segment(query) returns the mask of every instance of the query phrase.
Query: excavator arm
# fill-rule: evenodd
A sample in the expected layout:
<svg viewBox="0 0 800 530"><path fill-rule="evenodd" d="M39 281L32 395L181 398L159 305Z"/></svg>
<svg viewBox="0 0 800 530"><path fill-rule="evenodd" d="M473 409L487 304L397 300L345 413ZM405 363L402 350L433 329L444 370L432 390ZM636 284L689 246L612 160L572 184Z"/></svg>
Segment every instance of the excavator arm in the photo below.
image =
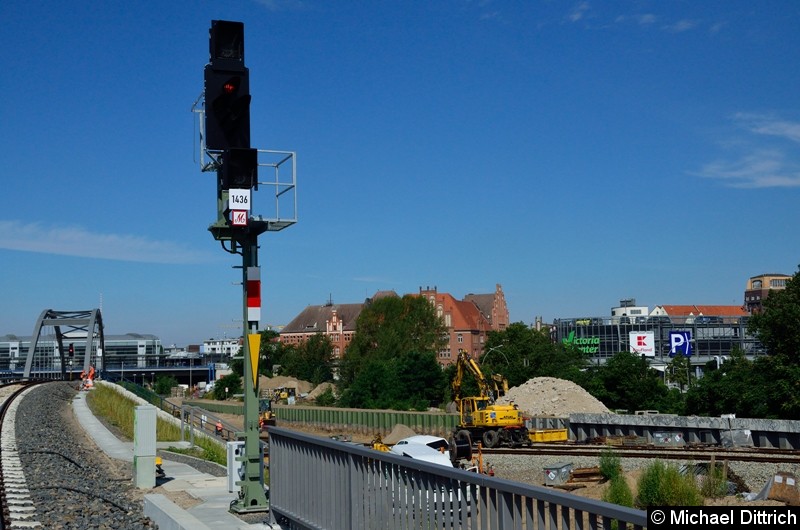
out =
<svg viewBox="0 0 800 530"><path fill-rule="evenodd" d="M504 378L498 374L493 377L491 385L486 379L475 360L470 357L466 350L460 349L458 353L456 375L453 380L452 387L453 391L454 401L458 402L462 399L461 388L465 371L467 371L473 375L479 387L480 396L489 398L490 403L494 403L496 397L505 393L508 389L508 385ZM502 388L502 394L499 392Z"/></svg>
<svg viewBox="0 0 800 530"><path fill-rule="evenodd" d="M498 397L505 395L509 389L508 382L506 378L500 374L494 374L490 377L492 378L494 391Z"/></svg>

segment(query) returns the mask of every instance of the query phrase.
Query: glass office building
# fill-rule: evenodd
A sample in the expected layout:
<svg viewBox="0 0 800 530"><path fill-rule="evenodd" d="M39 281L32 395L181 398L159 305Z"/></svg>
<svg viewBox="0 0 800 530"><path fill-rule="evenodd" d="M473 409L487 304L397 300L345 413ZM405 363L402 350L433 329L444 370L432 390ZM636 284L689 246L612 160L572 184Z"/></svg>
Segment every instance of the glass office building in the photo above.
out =
<svg viewBox="0 0 800 530"><path fill-rule="evenodd" d="M126 366L137 367L157 366L164 363L165 356L160 339L154 335L129 333L124 335L104 335L105 350L98 351L96 339L91 354L91 364L98 368L109 369L121 368L123 362ZM31 336L0 335L0 370L19 370L24 368L31 344ZM53 334L41 336L37 344L33 362L34 366L50 368L57 370L61 370L61 358L56 338ZM82 363L86 345L86 336L80 337L65 335L63 339L64 359L66 363L73 362L76 367ZM73 349L73 355L71 358L68 351L71 344Z"/></svg>
<svg viewBox="0 0 800 530"><path fill-rule="evenodd" d="M740 349L749 358L766 354L764 347L751 335L747 333L748 317L719 315L677 316L626 316L556 319L552 325L551 333L554 340L566 344L572 344L589 355L593 363L600 364L622 351L638 353L649 359L654 367L666 365L676 355L687 355L692 366L700 367L711 361L721 362L735 349Z"/></svg>

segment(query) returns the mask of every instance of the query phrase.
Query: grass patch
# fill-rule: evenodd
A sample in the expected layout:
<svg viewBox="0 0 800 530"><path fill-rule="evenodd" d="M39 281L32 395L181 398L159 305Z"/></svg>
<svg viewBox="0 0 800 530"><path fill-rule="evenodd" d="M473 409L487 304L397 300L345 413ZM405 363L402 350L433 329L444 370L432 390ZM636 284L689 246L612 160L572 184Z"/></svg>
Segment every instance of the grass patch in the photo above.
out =
<svg viewBox="0 0 800 530"><path fill-rule="evenodd" d="M654 506L700 506L704 505L704 499L695 482L693 474L682 474L676 465L666 465L662 460L656 460L645 468L637 484L637 494L636 503L639 508L643 509Z"/></svg>
<svg viewBox="0 0 800 530"><path fill-rule="evenodd" d="M125 439L133 441L134 428L135 408L139 404L106 385L96 385L87 396L87 404L94 415L116 428ZM205 436L195 436L195 447L190 449L169 448L171 451L197 457L223 465L227 465L227 458L225 446ZM160 442L181 441L181 434L180 427L172 423L157 417L156 424L156 440Z"/></svg>
<svg viewBox="0 0 800 530"><path fill-rule="evenodd" d="M226 449L218 444L214 443L206 444L199 440L195 447L184 449L185 448L170 447L168 451L198 458L216 463L225 466L227 465L227 460Z"/></svg>
<svg viewBox="0 0 800 530"><path fill-rule="evenodd" d="M632 508L634 507L634 498L633 493L624 476L619 474L611 478L608 487L604 492L602 496L602 500L608 502Z"/></svg>
<svg viewBox="0 0 800 530"><path fill-rule="evenodd" d="M621 460L618 454L611 448L604 448L601 453L599 461L599 467L601 476L607 480L613 480L621 475Z"/></svg>
<svg viewBox="0 0 800 530"><path fill-rule="evenodd" d="M707 469L707 474L702 477L700 489L702 496L709 498L717 498L724 497L727 493L728 486L727 483L727 466L718 464L712 459Z"/></svg>

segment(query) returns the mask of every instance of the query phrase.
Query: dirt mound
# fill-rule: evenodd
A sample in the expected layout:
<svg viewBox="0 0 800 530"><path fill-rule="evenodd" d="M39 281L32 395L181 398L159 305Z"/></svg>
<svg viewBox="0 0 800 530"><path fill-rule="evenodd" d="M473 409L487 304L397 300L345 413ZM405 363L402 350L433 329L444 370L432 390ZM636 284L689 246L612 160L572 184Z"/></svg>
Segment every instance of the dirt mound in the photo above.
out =
<svg viewBox="0 0 800 530"><path fill-rule="evenodd" d="M405 425L400 424L396 424L392 431L387 435L383 439L383 443L389 445L393 445L402 439L412 436L416 435L417 433L409 427Z"/></svg>
<svg viewBox="0 0 800 530"><path fill-rule="evenodd" d="M336 395L336 390L335 385L329 382L324 382L326 383L322 383L316 387L308 394L307 399L311 400L315 399L329 389Z"/></svg>
<svg viewBox="0 0 800 530"><path fill-rule="evenodd" d="M278 376L270 378L263 376L259 376L259 390L267 389L272 390L280 388L295 388L297 395L309 393L313 388L313 384L309 382L286 376Z"/></svg>
<svg viewBox="0 0 800 530"><path fill-rule="evenodd" d="M529 416L542 416L565 417L572 413L607 413L611 411L577 384L566 380L548 377L536 377L518 386L509 389L505 396L498 398L497 403L508 403L513 402Z"/></svg>

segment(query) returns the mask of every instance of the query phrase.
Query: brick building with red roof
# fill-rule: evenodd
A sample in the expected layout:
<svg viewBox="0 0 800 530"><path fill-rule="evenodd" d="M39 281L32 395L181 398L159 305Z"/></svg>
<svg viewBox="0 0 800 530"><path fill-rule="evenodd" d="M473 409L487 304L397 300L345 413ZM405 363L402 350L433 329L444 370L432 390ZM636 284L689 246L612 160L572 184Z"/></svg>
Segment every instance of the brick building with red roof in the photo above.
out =
<svg viewBox="0 0 800 530"><path fill-rule="evenodd" d="M476 359L482 354L489 330L503 330L509 325L509 314L501 285L497 284L494 294L468 294L460 301L448 293L439 293L436 287L420 288L419 295L428 299L435 308L437 315L441 317L447 330L448 342L437 354L439 363L443 366L451 364L455 361L459 349L465 349ZM288 344L302 344L312 336L319 333L326 335L332 341L334 358L342 358L356 331L356 322L365 305L376 299L386 296L399 296L393 291L378 291L374 296L361 303L335 304L331 301L323 305L308 306L288 324L284 326L279 335L279 341Z"/></svg>

